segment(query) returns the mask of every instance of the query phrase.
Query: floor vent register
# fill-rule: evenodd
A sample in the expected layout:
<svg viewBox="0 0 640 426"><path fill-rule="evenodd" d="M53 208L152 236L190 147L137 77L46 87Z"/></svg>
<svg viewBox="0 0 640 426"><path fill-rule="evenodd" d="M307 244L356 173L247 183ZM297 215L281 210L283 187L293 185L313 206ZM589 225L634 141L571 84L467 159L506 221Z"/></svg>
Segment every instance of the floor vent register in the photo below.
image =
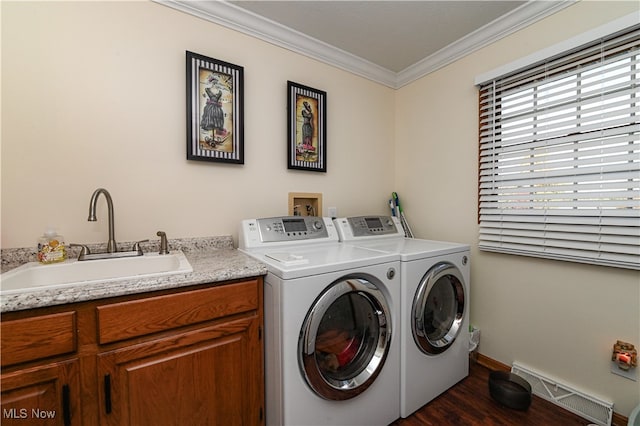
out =
<svg viewBox="0 0 640 426"><path fill-rule="evenodd" d="M574 389L553 379L549 378L522 365L514 362L511 371L529 382L532 388L532 393L591 421L599 425L607 426L611 425L613 413L613 403L597 398Z"/></svg>

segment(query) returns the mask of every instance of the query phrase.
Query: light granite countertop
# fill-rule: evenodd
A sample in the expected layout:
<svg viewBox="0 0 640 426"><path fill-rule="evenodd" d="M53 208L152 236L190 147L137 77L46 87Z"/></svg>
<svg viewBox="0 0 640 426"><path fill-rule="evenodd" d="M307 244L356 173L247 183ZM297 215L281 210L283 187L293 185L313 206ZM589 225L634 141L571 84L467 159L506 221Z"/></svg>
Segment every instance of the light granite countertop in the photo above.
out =
<svg viewBox="0 0 640 426"><path fill-rule="evenodd" d="M182 250L194 270L190 273L151 277L139 277L135 279L87 282L60 288L52 289L29 290L15 294L0 294L0 313L93 300L118 296L204 284L259 276L267 274L267 266L233 248L231 236L218 237L169 240L170 250ZM2 249L2 268L3 272L35 259L35 249ZM156 240L142 246L144 251L156 250L158 245ZM77 256L76 252L71 252L70 257Z"/></svg>

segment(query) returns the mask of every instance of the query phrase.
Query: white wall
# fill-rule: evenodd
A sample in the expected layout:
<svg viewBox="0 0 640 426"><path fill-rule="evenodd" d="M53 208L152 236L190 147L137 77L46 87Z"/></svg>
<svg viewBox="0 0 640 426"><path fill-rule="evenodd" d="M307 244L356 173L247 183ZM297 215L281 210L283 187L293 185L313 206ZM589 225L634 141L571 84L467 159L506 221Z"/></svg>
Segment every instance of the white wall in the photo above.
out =
<svg viewBox="0 0 640 426"><path fill-rule="evenodd" d="M2 2L2 248L32 246L48 225L54 225L68 242L106 242L107 218L104 199L99 202L98 222L87 222L89 198L96 187L108 188L114 200L117 241L154 238L156 230L165 230L170 238L235 234L240 219L287 214L289 192L322 192L324 209L335 205L342 216L364 212L387 213L387 199L393 189L394 139L394 90L293 53L152 2ZM186 161L185 54L187 50L245 67L245 165ZM287 171L287 79L328 92L327 173Z"/></svg>
<svg viewBox="0 0 640 426"><path fill-rule="evenodd" d="M610 357L613 344L619 339L640 345L640 273L632 271L477 251L478 227L477 223L478 97L474 77L639 9L638 2L581 2L468 56L397 91L396 108L396 188L404 195L404 204L415 233L420 237L469 243L472 247L471 320L482 331L480 353L509 365L517 361L615 403L615 411L627 416L640 401L640 384L610 373Z"/></svg>

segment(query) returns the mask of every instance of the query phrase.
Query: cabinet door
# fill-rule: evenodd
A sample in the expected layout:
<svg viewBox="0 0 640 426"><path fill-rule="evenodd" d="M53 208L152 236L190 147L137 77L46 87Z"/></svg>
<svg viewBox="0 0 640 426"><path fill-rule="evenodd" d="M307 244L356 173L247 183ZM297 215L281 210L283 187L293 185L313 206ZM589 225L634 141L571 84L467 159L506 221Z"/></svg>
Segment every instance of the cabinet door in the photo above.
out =
<svg viewBox="0 0 640 426"><path fill-rule="evenodd" d="M98 371L101 384L99 393L102 400L101 415L101 425L129 425L133 426L182 425L262 425L262 346L259 334L259 316L252 315L215 325L115 350L98 355Z"/></svg>
<svg viewBox="0 0 640 426"><path fill-rule="evenodd" d="M1 403L2 411L1 422L2 426L17 425L36 425L40 426L59 425L80 425L80 395L79 364L77 359L21 370L1 375L2 399Z"/></svg>

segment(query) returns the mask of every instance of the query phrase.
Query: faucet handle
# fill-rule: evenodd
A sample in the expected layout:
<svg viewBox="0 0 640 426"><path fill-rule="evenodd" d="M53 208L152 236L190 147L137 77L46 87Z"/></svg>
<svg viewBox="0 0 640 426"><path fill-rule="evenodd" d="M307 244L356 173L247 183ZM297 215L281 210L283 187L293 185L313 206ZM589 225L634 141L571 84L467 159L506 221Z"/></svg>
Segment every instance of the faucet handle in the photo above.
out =
<svg viewBox="0 0 640 426"><path fill-rule="evenodd" d="M168 247L168 243L166 235L166 233L162 231L158 231L156 235L160 237L160 247L159 254L161 255L170 253L169 252Z"/></svg>
<svg viewBox="0 0 640 426"><path fill-rule="evenodd" d="M81 244L72 243L68 245L70 246L68 247L81 247L81 249L80 253L78 257L78 260L84 260L85 256L91 254L90 250L87 245Z"/></svg>
<svg viewBox="0 0 640 426"><path fill-rule="evenodd" d="M135 242L133 245L132 250L133 251L137 251L138 256L142 256L144 254L140 246L141 243L148 242L149 240L150 239L146 239Z"/></svg>

